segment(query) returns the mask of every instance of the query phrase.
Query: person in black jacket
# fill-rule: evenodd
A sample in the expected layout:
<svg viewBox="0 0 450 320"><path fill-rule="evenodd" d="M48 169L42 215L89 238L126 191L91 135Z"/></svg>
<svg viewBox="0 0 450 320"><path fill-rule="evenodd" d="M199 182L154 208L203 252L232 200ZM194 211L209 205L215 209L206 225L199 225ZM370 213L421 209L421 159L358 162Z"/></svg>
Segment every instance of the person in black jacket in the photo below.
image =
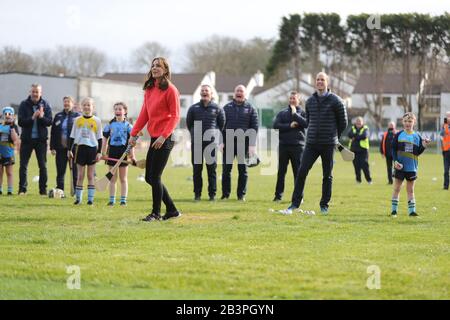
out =
<svg viewBox="0 0 450 320"><path fill-rule="evenodd" d="M353 161L357 183L360 184L361 182L361 170L363 171L366 181L370 184L372 184L372 179L370 174L369 163L369 128L365 125L362 117L357 117L354 124L348 134L350 141L350 150L355 153L355 157Z"/></svg>
<svg viewBox="0 0 450 320"><path fill-rule="evenodd" d="M55 158L57 171L56 184L56 188L64 190L64 185L65 173L67 168L67 164L69 160L67 156L68 154L68 144L70 137L70 135L75 118L79 117L81 114L73 111L74 101L72 97L68 96L63 98L63 102L64 110L61 112L55 115L51 129L50 146L51 153ZM77 178L77 171L76 166L72 166L73 186L73 190L75 190Z"/></svg>
<svg viewBox="0 0 450 320"><path fill-rule="evenodd" d="M46 195L47 183L47 169L46 165L47 159L47 151L48 129L52 123L52 112L50 104L42 98L42 86L39 84L33 84L31 88L30 96L20 104L18 116L18 125L22 128L20 154L19 185L19 195L24 195L27 191L27 171L29 160L34 149L39 167L39 191L41 195Z"/></svg>
<svg viewBox="0 0 450 320"><path fill-rule="evenodd" d="M239 201L245 201L245 197L247 188L247 179L248 181L247 167L245 163L245 158L247 154L251 157L256 154L256 145L257 133L259 125L257 111L246 99L246 89L244 85L238 85L235 89L233 100L224 106L225 117L226 119L225 129L223 133L223 162L222 185L222 195L221 199L225 200L229 198L231 191L231 174L234 158L237 157L238 161L238 170L239 174L238 179L237 196Z"/></svg>
<svg viewBox="0 0 450 320"><path fill-rule="evenodd" d="M320 209L323 214L328 214L328 208L332 193L332 174L334 151L340 137L347 126L348 122L346 109L340 97L333 93L328 88L329 77L323 72L319 72L316 77L316 91L306 102L305 106L308 129L305 148L295 182L295 187L292 197L292 203L284 213L291 214L293 210L299 208L303 198L305 182L308 174L313 165L319 156L321 157L323 174L322 189L322 196L320 202Z"/></svg>
<svg viewBox="0 0 450 320"><path fill-rule="evenodd" d="M273 124L273 128L279 130L278 171L274 201L281 201L284 192L285 182L285 177L289 161L291 162L293 172L294 180L297 174L305 144L306 129L308 126L306 119L306 113L300 108L300 94L294 90L290 95L289 100L289 106L278 113Z"/></svg>
<svg viewBox="0 0 450 320"><path fill-rule="evenodd" d="M386 160L387 172L388 180L388 184L393 184L393 173L392 169L393 165L392 144L394 137L396 133L396 126L395 122L390 122L388 126L388 131L384 132L380 145L380 152L382 155Z"/></svg>
<svg viewBox="0 0 450 320"><path fill-rule="evenodd" d="M195 199L197 201L201 200L201 196L203 185L202 173L204 158L206 161L206 165L208 177L208 192L210 201L214 201L217 189L216 174L217 165L216 156L216 150L219 141L216 136L220 136L220 132L224 129L225 121L225 115L223 110L217 104L213 102L212 91L210 85L202 85L200 94L201 96L201 101L191 106L187 112L186 123L191 136L191 144L193 172L193 179Z"/></svg>

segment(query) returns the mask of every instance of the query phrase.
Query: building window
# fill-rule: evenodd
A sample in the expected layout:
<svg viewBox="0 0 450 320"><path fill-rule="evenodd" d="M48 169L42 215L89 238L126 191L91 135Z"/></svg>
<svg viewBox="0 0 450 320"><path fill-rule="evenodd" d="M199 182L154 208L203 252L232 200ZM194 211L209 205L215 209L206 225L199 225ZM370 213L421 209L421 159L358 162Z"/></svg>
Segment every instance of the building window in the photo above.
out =
<svg viewBox="0 0 450 320"><path fill-rule="evenodd" d="M430 113L440 113L441 107L441 101L440 97L426 97L425 99L425 103L427 111Z"/></svg>
<svg viewBox="0 0 450 320"><path fill-rule="evenodd" d="M403 97L397 97L397 106L402 106L406 105L405 100Z"/></svg>
<svg viewBox="0 0 450 320"><path fill-rule="evenodd" d="M391 104L391 97L383 97L382 100L383 106L390 106Z"/></svg>

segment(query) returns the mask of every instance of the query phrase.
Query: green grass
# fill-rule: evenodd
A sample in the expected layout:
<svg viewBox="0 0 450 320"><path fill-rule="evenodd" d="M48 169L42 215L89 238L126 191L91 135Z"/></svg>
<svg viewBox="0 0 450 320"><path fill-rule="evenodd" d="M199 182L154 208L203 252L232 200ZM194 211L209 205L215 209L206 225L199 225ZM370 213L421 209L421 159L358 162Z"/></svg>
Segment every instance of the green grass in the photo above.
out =
<svg viewBox="0 0 450 320"><path fill-rule="evenodd" d="M391 187L386 185L384 160L377 154L372 154L370 160L375 185L355 185L352 163L345 163L336 157L333 194L329 216L279 215L269 212L270 208L281 209L286 207L292 190L292 175L288 172L285 202L277 205L272 202L276 176L260 176L258 167L250 169L247 203L238 203L235 198L225 201L193 203L192 182L188 178L191 174L191 168L167 168L163 179L184 216L169 222L145 223L139 221L151 210L151 192L149 186L135 179L142 172L134 168L130 169L130 196L128 208L106 207L108 194L97 194L95 207L73 207L71 199L59 200L39 197L37 183L30 182L29 193L26 197L0 197L0 299L306 299L449 299L450 277L449 233L450 194L442 190L442 159L440 155L428 154L421 156L416 195L419 219L407 218L406 191L402 189L399 216L395 221L388 216L390 211ZM319 211L318 205L321 189L321 167L316 163L308 178L303 209ZM66 267L74 264L81 268L81 290L68 290ZM377 265L381 270L381 290L369 290L366 286L369 265ZM49 157L49 187L55 182L54 159ZM30 179L38 173L34 159L30 165ZM102 164L98 170L99 176L106 171ZM233 192L238 180L233 176Z"/></svg>

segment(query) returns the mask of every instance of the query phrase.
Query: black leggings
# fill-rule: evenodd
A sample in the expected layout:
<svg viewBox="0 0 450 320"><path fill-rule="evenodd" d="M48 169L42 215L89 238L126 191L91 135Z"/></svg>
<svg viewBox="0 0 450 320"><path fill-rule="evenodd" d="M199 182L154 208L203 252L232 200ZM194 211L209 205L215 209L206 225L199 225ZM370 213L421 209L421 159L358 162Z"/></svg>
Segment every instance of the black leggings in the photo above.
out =
<svg viewBox="0 0 450 320"><path fill-rule="evenodd" d="M161 177L170 155L170 153L174 145L174 141L171 141L171 137L168 137L161 148L157 150L150 147L148 151L146 161L146 174L145 176L146 182L152 186L152 190L153 206L152 213L159 214L161 213L161 202L164 202L168 213L176 212L177 210L165 186L162 184ZM152 138L150 146L156 141L156 138Z"/></svg>

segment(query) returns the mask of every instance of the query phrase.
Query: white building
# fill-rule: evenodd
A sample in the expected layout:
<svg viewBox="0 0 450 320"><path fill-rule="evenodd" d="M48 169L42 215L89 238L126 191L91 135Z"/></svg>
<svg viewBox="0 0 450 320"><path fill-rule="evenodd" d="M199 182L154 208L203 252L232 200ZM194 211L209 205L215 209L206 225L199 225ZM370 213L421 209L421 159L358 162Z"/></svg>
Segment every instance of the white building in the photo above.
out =
<svg viewBox="0 0 450 320"><path fill-rule="evenodd" d="M143 94L141 86L133 82L117 81L95 78L86 78L62 77L22 73L5 73L0 75L0 106L12 105L17 108L21 102L28 97L32 84L37 83L42 85L43 94L43 98L49 102L52 107L53 115L63 109L63 96L71 96L78 102L87 97L92 97L95 102L95 113L104 123L110 120L114 117L113 106L118 101L124 102L129 106L128 115L131 118L136 118L140 111L143 99Z"/></svg>

